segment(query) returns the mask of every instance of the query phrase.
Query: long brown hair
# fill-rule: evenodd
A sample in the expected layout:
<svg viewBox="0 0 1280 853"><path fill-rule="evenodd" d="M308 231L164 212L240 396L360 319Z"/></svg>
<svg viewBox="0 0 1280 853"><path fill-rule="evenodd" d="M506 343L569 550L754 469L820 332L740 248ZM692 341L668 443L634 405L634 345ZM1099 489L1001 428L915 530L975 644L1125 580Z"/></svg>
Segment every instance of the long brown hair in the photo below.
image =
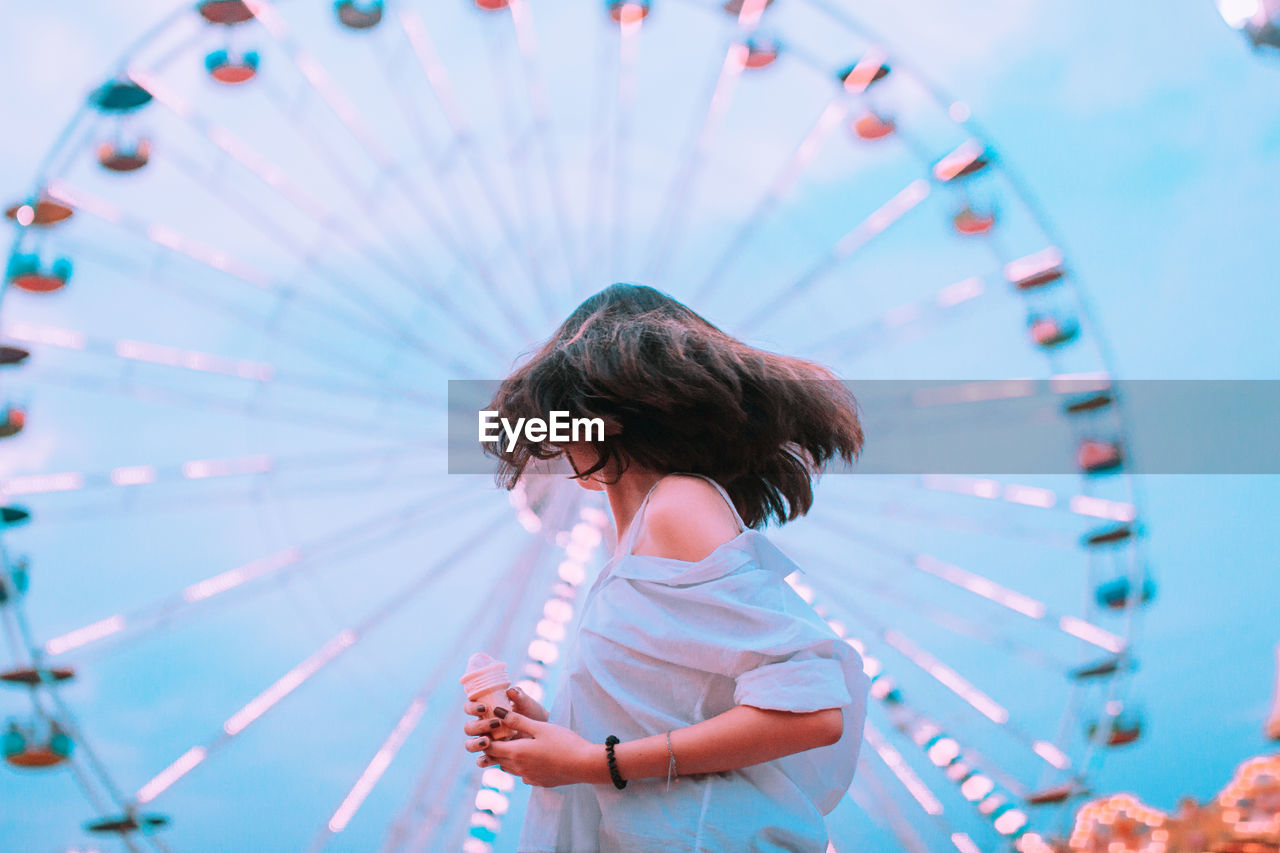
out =
<svg viewBox="0 0 1280 853"><path fill-rule="evenodd" d="M813 502L812 478L835 456L851 464L864 444L855 398L830 371L812 362L757 350L726 334L675 299L649 286L615 283L584 301L533 356L504 380L489 407L513 423L518 418L547 418L551 411L568 411L572 417L602 418L607 426L598 464L578 474L585 477L616 460L621 471L632 462L665 473L702 473L723 485L746 523L755 529L774 517L782 524L808 512ZM522 437L510 451L504 442L484 444L485 451L499 458L498 484L512 489L532 461L555 458L562 452L549 442L530 442Z"/></svg>

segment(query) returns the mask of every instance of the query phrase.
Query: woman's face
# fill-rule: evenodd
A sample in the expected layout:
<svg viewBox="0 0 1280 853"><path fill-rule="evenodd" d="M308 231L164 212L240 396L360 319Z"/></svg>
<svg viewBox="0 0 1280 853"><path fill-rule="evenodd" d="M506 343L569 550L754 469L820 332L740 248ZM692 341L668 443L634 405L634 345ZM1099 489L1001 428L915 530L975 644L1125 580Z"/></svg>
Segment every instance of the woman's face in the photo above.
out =
<svg viewBox="0 0 1280 853"><path fill-rule="evenodd" d="M573 442L561 446L571 466L576 473L588 470L599 461L599 452L592 442ZM605 487L605 477L611 473L607 470L609 466L604 469L595 472L586 477L578 476L577 481L582 488L592 491L603 491Z"/></svg>

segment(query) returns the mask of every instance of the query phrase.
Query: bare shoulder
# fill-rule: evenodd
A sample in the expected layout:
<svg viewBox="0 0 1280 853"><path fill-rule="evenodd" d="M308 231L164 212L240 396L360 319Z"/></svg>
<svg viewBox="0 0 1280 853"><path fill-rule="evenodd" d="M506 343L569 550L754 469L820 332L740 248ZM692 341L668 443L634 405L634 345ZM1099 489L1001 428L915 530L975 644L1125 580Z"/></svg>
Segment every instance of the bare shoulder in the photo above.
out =
<svg viewBox="0 0 1280 853"><path fill-rule="evenodd" d="M715 486L702 478L682 475L667 476L655 489L645 512L644 529L636 544L635 553L693 562L704 559L720 546L736 537L739 531L733 512Z"/></svg>

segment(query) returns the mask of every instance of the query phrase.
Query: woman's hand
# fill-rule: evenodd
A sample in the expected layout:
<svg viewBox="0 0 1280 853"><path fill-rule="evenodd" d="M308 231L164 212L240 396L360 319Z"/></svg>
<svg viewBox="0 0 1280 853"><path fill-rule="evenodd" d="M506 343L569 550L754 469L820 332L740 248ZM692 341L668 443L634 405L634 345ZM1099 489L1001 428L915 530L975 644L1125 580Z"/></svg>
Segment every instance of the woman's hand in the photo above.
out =
<svg viewBox="0 0 1280 853"><path fill-rule="evenodd" d="M537 721L546 722L550 714L542 705L520 689L513 686L505 692L516 712ZM486 713L492 711L478 703L469 701L464 704L464 713L481 718L464 724L464 732L471 736L483 736L498 728L500 721L492 718L485 718ZM474 741L469 741L467 748L472 751L482 747L477 746L473 747Z"/></svg>
<svg viewBox="0 0 1280 853"><path fill-rule="evenodd" d="M540 722L546 722L549 718L549 712L537 701L524 692L518 687L513 686L506 691L506 695L512 702L512 708L516 713Z"/></svg>
<svg viewBox="0 0 1280 853"><path fill-rule="evenodd" d="M464 745L468 751L478 751L488 746L492 741L490 734L499 727L501 721L492 717L485 717L491 710L478 703L469 701L464 704L464 712L480 719L465 722L463 731L471 737ZM539 722L546 722L550 715L542 705L520 689L514 686L505 691L516 713ZM517 732L514 739L528 736Z"/></svg>
<svg viewBox="0 0 1280 853"><path fill-rule="evenodd" d="M485 754L478 759L477 764L483 767L498 765L506 772L520 777L525 784L543 787L553 787L586 781L590 764L598 748L603 761L603 748L586 740L568 728L533 719L511 711L502 718L504 725L520 733L519 737L506 741L491 741L486 736L477 740L487 742L485 747L473 747L469 741L467 750L484 749Z"/></svg>

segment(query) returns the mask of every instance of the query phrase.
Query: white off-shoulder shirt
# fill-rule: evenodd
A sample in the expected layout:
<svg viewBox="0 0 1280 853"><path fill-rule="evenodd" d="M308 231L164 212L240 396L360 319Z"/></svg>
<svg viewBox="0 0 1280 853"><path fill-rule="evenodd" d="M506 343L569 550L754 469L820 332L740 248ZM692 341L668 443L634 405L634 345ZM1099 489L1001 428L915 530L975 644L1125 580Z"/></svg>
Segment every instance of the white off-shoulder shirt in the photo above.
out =
<svg viewBox="0 0 1280 853"><path fill-rule="evenodd" d="M550 788L533 786L517 849L521 853L724 851L826 851L828 837L823 817L834 809L851 784L861 742L869 683L860 658L783 579L800 568L762 534L745 528L734 509L741 533L697 563L631 553L649 497L645 498L616 554L602 570L582 601L577 637L548 720L599 744L613 733L624 742L689 726L742 704L801 713L836 707L843 709L843 734L839 742L730 771L677 777L668 791L665 778L631 779L622 791L609 784L578 783Z"/></svg>

